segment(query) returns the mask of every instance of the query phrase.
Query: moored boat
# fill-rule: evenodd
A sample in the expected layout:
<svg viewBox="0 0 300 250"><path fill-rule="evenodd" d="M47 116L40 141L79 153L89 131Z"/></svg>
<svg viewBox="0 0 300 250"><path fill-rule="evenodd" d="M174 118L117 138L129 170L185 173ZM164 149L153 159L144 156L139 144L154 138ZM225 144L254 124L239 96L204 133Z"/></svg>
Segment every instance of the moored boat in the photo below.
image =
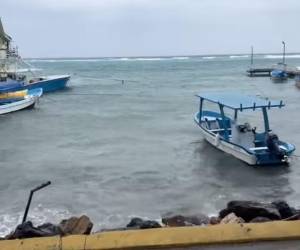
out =
<svg viewBox="0 0 300 250"><path fill-rule="evenodd" d="M8 92L27 89L42 88L44 93L60 90L65 88L70 78L70 75L64 75L42 76L37 76L30 70L31 66L23 60L18 54L17 48L13 48L11 45L12 38L5 33L0 19L0 88L6 88ZM19 65L25 65L30 68L28 71L32 73L34 77L29 77L28 75L19 73L21 72L18 69Z"/></svg>
<svg viewBox="0 0 300 250"><path fill-rule="evenodd" d="M281 69L275 69L271 71L271 79L274 81L284 81L288 79L288 75L286 71Z"/></svg>
<svg viewBox="0 0 300 250"><path fill-rule="evenodd" d="M9 113L20 110L34 107L34 106L39 99L42 95L43 94L43 90L41 88L37 88L35 89L29 90L27 94L22 98L20 99L10 98L6 98L0 99L0 114L4 114Z"/></svg>
<svg viewBox="0 0 300 250"><path fill-rule="evenodd" d="M228 93L208 93L196 95L200 98L200 107L194 118L195 122L199 125L201 133L208 142L217 148L245 162L250 165L273 165L289 163L289 159L296 147L292 144L279 140L278 136L271 131L268 118L267 110L271 108L282 108L284 105L282 101L274 101L266 100L252 96ZM244 111L262 111L264 127L259 133L256 128L248 123L242 123L238 117L238 113ZM204 106L207 102L215 105L218 111L205 110ZM232 112L231 117L223 110L226 109Z"/></svg>

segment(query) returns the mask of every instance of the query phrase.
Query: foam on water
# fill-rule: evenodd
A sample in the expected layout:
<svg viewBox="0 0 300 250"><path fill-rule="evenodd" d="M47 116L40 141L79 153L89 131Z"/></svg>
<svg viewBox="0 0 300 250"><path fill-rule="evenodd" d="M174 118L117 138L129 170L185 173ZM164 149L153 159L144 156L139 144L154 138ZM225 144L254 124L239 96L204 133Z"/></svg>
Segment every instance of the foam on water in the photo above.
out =
<svg viewBox="0 0 300 250"><path fill-rule="evenodd" d="M265 55L264 58L269 59L282 59L283 55ZM293 55L285 55L286 58L300 58L300 54L295 54Z"/></svg>
<svg viewBox="0 0 300 250"><path fill-rule="evenodd" d="M33 222L34 226L37 226L47 222L58 223L60 222L60 220L68 218L72 216L68 211L61 209L51 209L43 207L40 203L37 207L33 208L29 212L27 220L29 220ZM0 237L3 237L7 235L16 228L16 226L22 222L23 214L23 212L18 212L13 214L9 213L5 214L0 214Z"/></svg>
<svg viewBox="0 0 300 250"><path fill-rule="evenodd" d="M19 68L17 71L17 72L22 73L34 71L40 71L43 69L37 68Z"/></svg>
<svg viewBox="0 0 300 250"><path fill-rule="evenodd" d="M211 56L204 56L206 57L202 57L202 59L207 59L208 60L215 59L217 57Z"/></svg>
<svg viewBox="0 0 300 250"><path fill-rule="evenodd" d="M231 55L228 57L232 59L239 58L247 58L250 56L248 55Z"/></svg>

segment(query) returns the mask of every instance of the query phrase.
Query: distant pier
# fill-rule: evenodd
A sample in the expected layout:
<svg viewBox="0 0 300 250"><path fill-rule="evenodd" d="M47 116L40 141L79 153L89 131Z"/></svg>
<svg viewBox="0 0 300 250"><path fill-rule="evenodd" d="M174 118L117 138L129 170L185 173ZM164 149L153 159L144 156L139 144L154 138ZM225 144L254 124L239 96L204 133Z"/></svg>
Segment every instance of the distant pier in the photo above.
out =
<svg viewBox="0 0 300 250"><path fill-rule="evenodd" d="M276 68L270 67L266 68L251 68L248 70L247 71L248 76L251 77L269 77L271 76L271 72ZM285 70L288 75L288 77L292 78L296 76L294 75L299 75L300 73L300 71L298 69L294 68L288 68Z"/></svg>

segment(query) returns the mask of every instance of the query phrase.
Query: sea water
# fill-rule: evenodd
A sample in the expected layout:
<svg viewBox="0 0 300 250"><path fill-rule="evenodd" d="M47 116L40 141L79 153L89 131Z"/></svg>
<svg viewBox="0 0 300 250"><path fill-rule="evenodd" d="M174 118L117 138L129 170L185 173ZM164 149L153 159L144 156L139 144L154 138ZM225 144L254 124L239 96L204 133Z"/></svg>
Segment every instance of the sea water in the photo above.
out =
<svg viewBox="0 0 300 250"><path fill-rule="evenodd" d="M36 225L46 222L58 223L61 219L83 214L89 215L94 224L94 230L124 226L134 215L155 220L167 213L190 214L204 213L213 214L225 207L227 202L234 199L252 199L266 201L285 199L294 206L300 205L300 162L296 151L289 168L283 166L254 168L216 149L205 142L193 120L194 113L198 111L199 101L195 94L211 91L227 92L231 91L284 100L286 107L269 111L271 127L280 138L299 147L300 143L299 126L300 90L295 87L293 78L282 84L274 83L268 77L250 78L245 75L251 59L246 55L227 55L219 56L207 55L195 57L182 56L170 57L118 58L99 58L27 59L35 68L44 70L43 74L71 74L71 80L68 89L43 96L35 109L0 116L0 168L0 235L5 235L21 222L30 189L48 180L52 181L52 185L34 194L28 217ZM281 55L260 55L255 57L254 65L267 67L281 60ZM286 59L289 65L300 66L300 55L288 55ZM260 112L251 112L252 120L260 124L262 117Z"/></svg>

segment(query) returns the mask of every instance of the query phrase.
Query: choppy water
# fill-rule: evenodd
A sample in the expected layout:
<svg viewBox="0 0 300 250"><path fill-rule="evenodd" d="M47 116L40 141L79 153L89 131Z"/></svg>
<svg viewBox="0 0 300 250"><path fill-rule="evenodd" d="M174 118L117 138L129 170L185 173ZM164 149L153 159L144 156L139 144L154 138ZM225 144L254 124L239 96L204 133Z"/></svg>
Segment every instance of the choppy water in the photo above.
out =
<svg viewBox="0 0 300 250"><path fill-rule="evenodd" d="M193 121L193 116L198 108L198 101L194 94L207 91L234 91L268 96L275 99L282 99L286 101L287 107L280 111L276 110L269 113L272 127L283 139L296 145L300 145L299 125L300 91L295 87L293 79L283 84L274 84L267 78L249 78L244 74L249 64L249 56L209 56L200 57L77 59L36 59L28 60L34 67L44 69L46 74L72 74L69 90L46 95L41 100L38 106L34 109L1 116L0 121L1 142L0 147L0 236L7 233L21 220L30 189L47 180L51 180L54 184L34 196L29 216L36 224L48 221L55 222L72 215L88 214L95 224L95 229L125 226L131 216L140 216L155 219L168 212L214 214L231 199L257 199L262 200L285 199L295 205L300 205L300 158L294 157L290 168L253 168L213 148L204 141ZM277 55L262 55L256 57L256 64L268 66L280 60ZM291 55L286 59L289 64L300 66L300 55ZM124 85L119 79L125 79Z"/></svg>

